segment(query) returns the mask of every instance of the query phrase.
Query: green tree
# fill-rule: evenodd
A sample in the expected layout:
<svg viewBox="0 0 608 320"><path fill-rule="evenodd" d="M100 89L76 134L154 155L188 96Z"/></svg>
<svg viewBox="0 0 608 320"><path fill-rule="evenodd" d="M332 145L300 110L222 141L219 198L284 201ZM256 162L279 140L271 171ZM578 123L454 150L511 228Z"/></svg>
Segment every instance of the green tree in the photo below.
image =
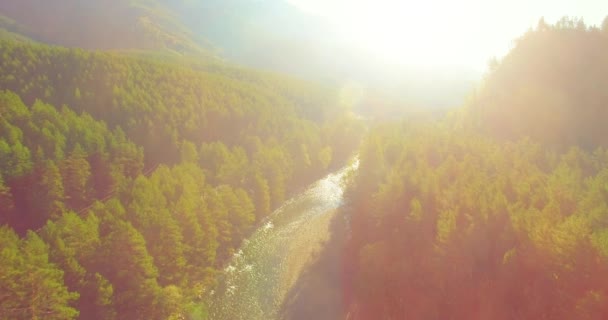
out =
<svg viewBox="0 0 608 320"><path fill-rule="evenodd" d="M250 229L254 221L255 221L254 206L251 200L245 191L241 189L234 190L229 187L224 185L217 188L216 190L220 197L224 207L227 211L226 217L228 226L230 225L229 237L232 241L231 246L233 248L239 247L240 239L243 239Z"/></svg>
<svg viewBox="0 0 608 320"><path fill-rule="evenodd" d="M32 168L32 163L31 159L30 150L19 142L16 142L11 148L11 154L9 166L9 172L10 176L22 176L30 172Z"/></svg>
<svg viewBox="0 0 608 320"><path fill-rule="evenodd" d="M109 233L101 239L101 245L99 254L97 258L100 274L112 284L113 290L113 303L118 319L157 319L158 315L156 311L157 299L160 289L157 282L158 271L153 262L153 258L148 253L143 236L129 223L124 221L109 219L103 223L107 224L101 228L106 229Z"/></svg>
<svg viewBox="0 0 608 320"><path fill-rule="evenodd" d="M256 210L256 215L258 221L270 213L271 206L270 197L270 193L268 183L261 174L256 174L254 178L254 185L253 192L254 202Z"/></svg>
<svg viewBox="0 0 608 320"><path fill-rule="evenodd" d="M63 272L48 261L48 247L34 232L29 232L24 240L20 240L14 232L5 226L0 226L0 286L1 290L0 297L0 319L55 319L60 320L75 319L78 315L78 311L70 307L70 303L78 298L78 294L69 292L63 282Z"/></svg>
<svg viewBox="0 0 608 320"><path fill-rule="evenodd" d="M5 185L1 174L0 176L0 225L8 224L16 219L16 210L12 195L9 188Z"/></svg>
<svg viewBox="0 0 608 320"><path fill-rule="evenodd" d="M91 168L89 163L87 160L87 155L79 144L77 144L69 155L61 164L61 174L63 181L65 191L66 203L70 208L79 209L87 205L92 191L90 186Z"/></svg>
<svg viewBox="0 0 608 320"><path fill-rule="evenodd" d="M181 278L185 264L185 260L183 254L183 237L178 225L168 209L167 201L161 191L161 187L158 180L153 177L150 179L140 176L135 181L131 193L132 201L128 210L132 218L132 222L140 231L146 240L147 247L149 252L153 258L161 274L159 278L161 285L170 284L174 284Z"/></svg>
<svg viewBox="0 0 608 320"><path fill-rule="evenodd" d="M185 163L185 162L198 163L199 159L198 153L195 146L192 142L188 141L183 141L181 145L180 151L181 155L181 161Z"/></svg>
<svg viewBox="0 0 608 320"><path fill-rule="evenodd" d="M36 204L32 210L32 214L40 215L41 217L45 219L49 217L57 218L61 216L65 209L64 202L65 196L63 182L60 172L56 165L51 161L49 161L43 170L42 175L37 187L37 191L31 195L32 199L32 203Z"/></svg>
<svg viewBox="0 0 608 320"><path fill-rule="evenodd" d="M50 259L60 267L65 272L64 279L69 290L79 292L80 296L77 306L80 313L80 318L114 319L114 312L111 302L113 290L112 286L104 277L97 273L97 253L100 246L99 219L92 214L83 219L72 212L68 212L55 222L49 222L41 231L42 236L50 246Z"/></svg>

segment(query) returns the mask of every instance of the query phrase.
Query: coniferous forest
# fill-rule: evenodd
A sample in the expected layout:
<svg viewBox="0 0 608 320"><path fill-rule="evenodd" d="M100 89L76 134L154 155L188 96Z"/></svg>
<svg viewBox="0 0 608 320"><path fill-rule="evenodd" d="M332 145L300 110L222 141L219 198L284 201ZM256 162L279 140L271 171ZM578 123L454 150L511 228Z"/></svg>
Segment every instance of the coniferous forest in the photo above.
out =
<svg viewBox="0 0 608 320"><path fill-rule="evenodd" d="M360 152L360 168L348 192L345 210L352 215L352 233L345 252L344 279L348 319L606 319L608 315L608 155L607 145L608 29L589 27L575 19L563 19L553 26L542 22L517 40L515 47L500 61L494 62L481 87L464 106L440 120L416 119L375 127L365 140Z"/></svg>
<svg viewBox="0 0 608 320"><path fill-rule="evenodd" d="M9 39L0 41L0 225L0 307L2 319L172 319L184 314L204 316L202 293L213 285L216 272L258 223L289 196L345 161L355 148L363 131L360 123L346 115L333 89L283 76L231 67L206 68L135 55L62 48Z"/></svg>
<svg viewBox="0 0 608 320"><path fill-rule="evenodd" d="M60 3L57 10L87 12L55 24L41 18L56 5L29 0L20 4L39 9L34 15L9 2L0 4L0 320L30 319L185 320L212 319L211 295L219 287L228 265L257 230L273 228L271 213L289 203L305 208L314 204L291 201L316 181L341 168L351 168L338 188L340 208L330 208L331 224L343 231L291 231L297 241L316 241L330 250L333 266L320 272L338 285L318 297L339 297L336 305L309 308L339 309L340 320L443 319L608 319L608 17L600 27L585 24L582 19L564 18L551 25L543 20L516 39L507 54L490 62L486 73L468 97L445 111L413 104L428 100L394 98L392 90L366 90L336 81L319 81L241 66L221 58L203 36L225 41L233 56L248 56L238 39L226 39L231 32L261 38L285 50L285 60L280 60L282 52L268 53L275 64L327 79L334 77L301 61L290 61L295 50L282 41L298 33L260 35L268 26L243 32L239 19L264 16L255 3L231 1L228 8L243 6L252 10L234 13L217 1L111 1L112 5ZM306 263L287 270L292 285L305 281L316 265L311 257L289 257ZM269 61L253 49L245 61ZM285 4L269 2L275 16L280 16ZM207 9L202 22L191 11ZM205 30L210 34L194 34L192 25ZM322 261L324 249L310 256ZM277 297L261 292L262 301ZM313 23L299 16L301 26ZM223 13L215 21L213 9ZM285 242L283 251L294 248Z"/></svg>

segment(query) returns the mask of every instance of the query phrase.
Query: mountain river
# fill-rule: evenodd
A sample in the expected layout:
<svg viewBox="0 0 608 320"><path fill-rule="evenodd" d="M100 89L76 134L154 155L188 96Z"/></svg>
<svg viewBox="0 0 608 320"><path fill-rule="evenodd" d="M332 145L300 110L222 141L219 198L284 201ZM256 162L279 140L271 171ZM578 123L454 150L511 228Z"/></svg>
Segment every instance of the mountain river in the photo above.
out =
<svg viewBox="0 0 608 320"><path fill-rule="evenodd" d="M358 168L358 159L349 165L315 182L300 194L289 200L271 214L234 255L221 274L218 289L210 293L210 302L209 310L210 320L268 320L285 318L284 311L286 300L306 270L323 249L330 236L330 224L342 202L345 185L344 178ZM286 316L290 318L298 317Z"/></svg>

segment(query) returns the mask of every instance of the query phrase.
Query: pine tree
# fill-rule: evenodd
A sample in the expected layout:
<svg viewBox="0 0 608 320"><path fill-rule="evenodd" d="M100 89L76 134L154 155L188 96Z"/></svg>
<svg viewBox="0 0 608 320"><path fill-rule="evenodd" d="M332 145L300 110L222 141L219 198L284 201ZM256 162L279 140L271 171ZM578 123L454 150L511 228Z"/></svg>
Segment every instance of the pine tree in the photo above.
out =
<svg viewBox="0 0 608 320"><path fill-rule="evenodd" d="M0 225L8 224L10 225L16 218L16 211L15 206L11 192L9 188L5 185L1 174L0 176Z"/></svg>
<svg viewBox="0 0 608 320"><path fill-rule="evenodd" d="M63 282L63 272L48 261L48 246L34 232L29 232L24 240L20 240L14 232L3 225L0 229L0 289L0 319L41 319L62 320L75 319L78 315L78 311L68 305L78 298L78 294L68 291Z"/></svg>
<svg viewBox="0 0 608 320"><path fill-rule="evenodd" d="M102 240L98 261L101 275L109 281L113 288L113 303L118 319L157 319L156 304L160 289L157 282L158 271L154 264L153 258L149 254L146 248L146 243L142 235L128 222L110 219L104 223L109 233Z"/></svg>
<svg viewBox="0 0 608 320"><path fill-rule="evenodd" d="M81 318L86 319L92 318L99 319L112 319L114 313L111 301L113 290L111 285L104 277L95 272L99 267L96 261L100 244L99 225L99 219L93 214L89 215L84 219L72 212L68 212L55 222L49 222L41 231L42 236L50 246L50 259L65 271L65 283L69 290L79 292L81 297L77 305Z"/></svg>
<svg viewBox="0 0 608 320"><path fill-rule="evenodd" d="M254 186L253 193L254 201L256 212L257 219L258 221L270 213L270 193L268 183L261 174L256 174L254 180Z"/></svg>
<svg viewBox="0 0 608 320"><path fill-rule="evenodd" d="M64 212L65 208L63 202L65 198L64 191L63 180L57 167L52 161L49 161L43 170L41 178L37 186L37 192L32 193L32 201L35 205L31 213L36 219L34 220L44 219L51 217L58 218Z"/></svg>
<svg viewBox="0 0 608 320"><path fill-rule="evenodd" d="M61 175L63 178L66 200L66 204L73 209L79 209L87 205L91 194L91 186L89 182L91 175L91 168L89 163L87 160L87 155L79 144L77 144L69 156L65 159L61 165Z"/></svg>
<svg viewBox="0 0 608 320"><path fill-rule="evenodd" d="M198 163L199 159L198 153L195 146L192 142L188 141L183 141L181 145L180 151L181 161L184 163L190 162L191 163Z"/></svg>

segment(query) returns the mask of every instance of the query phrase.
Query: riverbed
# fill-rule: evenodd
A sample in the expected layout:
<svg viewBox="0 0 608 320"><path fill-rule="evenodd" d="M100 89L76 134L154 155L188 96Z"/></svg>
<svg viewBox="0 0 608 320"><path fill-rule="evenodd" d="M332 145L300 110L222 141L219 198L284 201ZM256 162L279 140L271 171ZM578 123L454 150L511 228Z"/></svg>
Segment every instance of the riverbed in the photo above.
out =
<svg viewBox="0 0 608 320"><path fill-rule="evenodd" d="M344 221L338 209L342 204L346 176L356 170L359 162L355 161L350 165L316 182L303 192L290 200L270 215L260 228L251 236L233 256L228 266L223 270L217 290L210 294L210 320L261 320L284 319L307 319L316 308L319 316L324 313L321 319L329 319L341 309L338 282L332 284L328 277L335 278L332 274L338 272L339 257L327 253L337 248L328 248L328 243L334 243L333 230ZM313 297L326 297L319 301Z"/></svg>

